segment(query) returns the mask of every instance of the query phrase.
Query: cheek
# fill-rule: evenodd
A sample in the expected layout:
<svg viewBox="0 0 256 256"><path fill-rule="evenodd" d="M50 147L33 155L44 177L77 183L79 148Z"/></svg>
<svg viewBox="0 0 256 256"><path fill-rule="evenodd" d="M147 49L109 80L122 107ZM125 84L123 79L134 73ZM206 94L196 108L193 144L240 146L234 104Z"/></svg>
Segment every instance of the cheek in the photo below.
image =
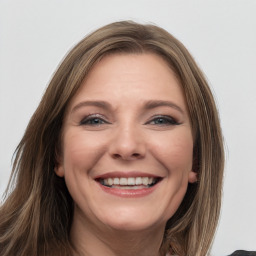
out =
<svg viewBox="0 0 256 256"><path fill-rule="evenodd" d="M163 161L167 167L169 167L173 170L178 168L179 169L181 168L190 171L192 167L193 157L193 140L192 136L190 132L184 132L170 133L160 138L154 140L154 145L151 149L155 151L155 155L158 155L159 160Z"/></svg>
<svg viewBox="0 0 256 256"><path fill-rule="evenodd" d="M64 165L67 170L67 167L72 168L80 167L85 168L90 168L102 155L106 148L103 141L98 138L100 137L86 134L85 132L74 132L70 131L65 134L64 139L63 148L64 146Z"/></svg>

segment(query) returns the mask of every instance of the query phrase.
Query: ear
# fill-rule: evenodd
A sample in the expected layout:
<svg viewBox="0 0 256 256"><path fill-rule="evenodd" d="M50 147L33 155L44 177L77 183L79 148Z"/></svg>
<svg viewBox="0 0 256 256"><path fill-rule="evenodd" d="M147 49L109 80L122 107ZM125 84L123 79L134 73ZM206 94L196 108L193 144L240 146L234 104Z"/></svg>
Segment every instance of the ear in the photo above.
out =
<svg viewBox="0 0 256 256"><path fill-rule="evenodd" d="M189 173L188 176L188 182L190 183L194 183L198 181L198 173L192 170L200 170L199 169L199 160L198 156L199 154L198 147L194 147L193 152L193 162L192 169Z"/></svg>
<svg viewBox="0 0 256 256"><path fill-rule="evenodd" d="M55 161L54 173L55 172L57 176L62 177L64 177L64 170L63 157L62 157L57 153L55 153L55 157L56 161L55 159L56 163Z"/></svg>
<svg viewBox="0 0 256 256"><path fill-rule="evenodd" d="M56 164L54 170L57 176L62 177L64 177L64 168L62 164Z"/></svg>
<svg viewBox="0 0 256 256"><path fill-rule="evenodd" d="M198 181L197 174L197 173L192 170L191 170L188 175L188 182L190 183L194 183Z"/></svg>

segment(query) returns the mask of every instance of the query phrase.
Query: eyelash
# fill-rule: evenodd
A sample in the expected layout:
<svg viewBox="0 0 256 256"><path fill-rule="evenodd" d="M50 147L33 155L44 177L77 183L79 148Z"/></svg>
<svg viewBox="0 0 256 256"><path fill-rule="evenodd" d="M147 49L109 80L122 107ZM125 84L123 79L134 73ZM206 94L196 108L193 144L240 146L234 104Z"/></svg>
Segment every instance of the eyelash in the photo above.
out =
<svg viewBox="0 0 256 256"><path fill-rule="evenodd" d="M157 115L159 116L155 116L144 124L147 125L152 125L167 126L176 125L180 125L180 123L174 118L170 116L162 115ZM111 123L107 121L99 114L92 114L94 115L90 115L81 120L80 125L99 126L105 124L109 124ZM158 122L160 123L155 123ZM92 123L93 122L95 123Z"/></svg>
<svg viewBox="0 0 256 256"><path fill-rule="evenodd" d="M80 125L84 125L97 126L104 124L110 124L109 122L104 119L101 115L97 114L92 114L94 115L89 115L80 121ZM91 123L94 121L97 120L97 122L95 123Z"/></svg>
<svg viewBox="0 0 256 256"><path fill-rule="evenodd" d="M161 115L155 116L145 124L156 125L163 126L180 125L180 123L174 118L170 116ZM161 122L157 124L158 123L151 123L154 122L157 120L161 120Z"/></svg>

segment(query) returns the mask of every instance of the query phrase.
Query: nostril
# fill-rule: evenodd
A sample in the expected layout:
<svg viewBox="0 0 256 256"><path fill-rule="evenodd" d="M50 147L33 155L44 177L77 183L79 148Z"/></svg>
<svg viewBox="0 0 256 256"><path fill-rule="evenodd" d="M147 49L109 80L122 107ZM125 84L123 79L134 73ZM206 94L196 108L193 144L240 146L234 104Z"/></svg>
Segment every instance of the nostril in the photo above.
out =
<svg viewBox="0 0 256 256"><path fill-rule="evenodd" d="M114 159L118 159L123 158L121 159L128 160L139 159L141 156L142 155L138 153L135 153L127 155L123 154L125 155L119 154L114 154L112 155Z"/></svg>
<svg viewBox="0 0 256 256"><path fill-rule="evenodd" d="M116 159L120 158L122 157L118 154L113 154L113 158Z"/></svg>

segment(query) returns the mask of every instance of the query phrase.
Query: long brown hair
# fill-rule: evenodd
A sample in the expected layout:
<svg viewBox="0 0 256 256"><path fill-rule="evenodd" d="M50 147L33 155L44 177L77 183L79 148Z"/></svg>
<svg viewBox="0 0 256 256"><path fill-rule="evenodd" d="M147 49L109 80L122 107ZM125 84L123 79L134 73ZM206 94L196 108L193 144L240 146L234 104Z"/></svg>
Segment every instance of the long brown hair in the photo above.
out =
<svg viewBox="0 0 256 256"><path fill-rule="evenodd" d="M72 246L69 239L69 234L73 212L73 202L66 187L64 179L57 176L54 171L56 156L61 149L61 130L66 107L79 88L83 80L95 63L108 54L123 53L134 53L138 54L150 52L161 56L173 70L180 80L183 91L186 99L194 137L194 161L193 170L198 173L198 182L194 184L189 184L187 192L177 212L167 223L161 250L164 255L168 252L182 256L203 256L207 254L211 245L219 217L221 198L224 157L222 135L214 99L204 76L187 50L179 41L163 29L153 25L143 25L128 21L123 21L110 24L99 29L88 36L75 46L65 58L54 75L37 109L31 119L23 137L17 148L7 198L0 209L0 252L1 256L19 255L23 256L32 255L44 256L57 255L72 255Z"/></svg>

